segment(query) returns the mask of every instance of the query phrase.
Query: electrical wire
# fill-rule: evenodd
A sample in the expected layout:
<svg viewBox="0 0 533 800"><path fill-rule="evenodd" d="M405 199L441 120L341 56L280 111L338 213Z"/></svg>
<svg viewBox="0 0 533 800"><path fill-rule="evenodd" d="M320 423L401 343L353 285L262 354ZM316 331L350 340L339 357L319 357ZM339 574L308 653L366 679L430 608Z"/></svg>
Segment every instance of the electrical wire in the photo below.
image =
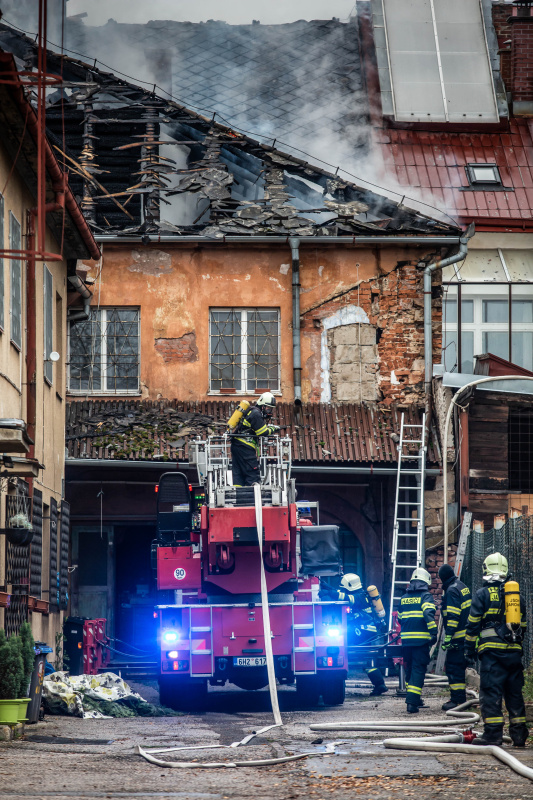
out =
<svg viewBox="0 0 533 800"><path fill-rule="evenodd" d="M400 203L407 199L412 202L423 206L436 212L449 220L456 227L458 222L444 211L426 202L382 186L376 183L362 178L339 166L335 165L290 144L274 137L267 137L257 132L251 131L234 124L216 111L209 110L178 98L157 84L140 79L123 72L95 58L93 62L93 68L98 69L96 65L99 64L112 72L133 81L137 84L142 84L152 87L152 95L156 89L164 94L171 100L186 110L194 109L199 113L207 117L211 117L211 121L215 123L215 116L231 129L252 137L259 142L269 139L293 151L316 161L335 171L336 176L339 172L357 181L385 192L387 196L391 194L401 199ZM3 17L4 21L10 26L27 36L35 36L36 34L26 31ZM89 56L64 46L63 50L86 59L91 60ZM47 44L57 48L61 46L46 39ZM83 65L90 68L88 64Z"/></svg>

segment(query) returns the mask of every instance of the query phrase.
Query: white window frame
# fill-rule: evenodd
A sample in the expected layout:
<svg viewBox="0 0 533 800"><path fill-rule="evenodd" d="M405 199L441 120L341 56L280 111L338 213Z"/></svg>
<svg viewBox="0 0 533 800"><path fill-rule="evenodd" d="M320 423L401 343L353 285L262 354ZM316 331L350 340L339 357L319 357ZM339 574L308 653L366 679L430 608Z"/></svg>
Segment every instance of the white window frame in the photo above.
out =
<svg viewBox="0 0 533 800"><path fill-rule="evenodd" d="M107 386L107 311L136 311L138 315L137 323L138 327L138 347L137 388L133 389L76 389L71 387L71 376L70 372L71 360L71 322L68 326L68 385L67 392L72 395L84 396L88 395L95 396L137 396L141 394L141 318L140 307L136 306L108 306L92 310L104 315L106 325L102 325L102 334L101 338L102 344L100 356L101 362L100 380L101 386Z"/></svg>
<svg viewBox="0 0 533 800"><path fill-rule="evenodd" d="M49 385L53 385L53 363L50 359L50 354L53 350L53 341L54 335L53 318L54 314L53 305L54 298L53 277L51 272L44 263L43 266L43 343L44 379Z"/></svg>
<svg viewBox="0 0 533 800"><path fill-rule="evenodd" d="M10 259L11 268L10 271L10 341L19 352L22 351L23 327L23 306L22 283L22 259L20 257ZM9 245L11 250L22 250L22 233L21 224L10 210L9 223ZM15 291L18 284L18 296L20 309L19 326L20 339L15 338L13 334L14 322Z"/></svg>
<svg viewBox="0 0 533 800"><path fill-rule="evenodd" d="M277 396L281 396L281 315L279 307L210 307L209 312L209 385L208 395L225 396L232 395L247 396L268 391ZM253 313L260 312L276 312L278 325L277 344L278 376L278 383L276 388L264 389L247 389L248 378L247 373L247 349L246 345L248 316L249 312ZM246 388L231 391L212 388L211 370L212 350L212 338L214 334L212 327L212 316L213 312L241 312L241 338L244 344L241 348L241 385Z"/></svg>

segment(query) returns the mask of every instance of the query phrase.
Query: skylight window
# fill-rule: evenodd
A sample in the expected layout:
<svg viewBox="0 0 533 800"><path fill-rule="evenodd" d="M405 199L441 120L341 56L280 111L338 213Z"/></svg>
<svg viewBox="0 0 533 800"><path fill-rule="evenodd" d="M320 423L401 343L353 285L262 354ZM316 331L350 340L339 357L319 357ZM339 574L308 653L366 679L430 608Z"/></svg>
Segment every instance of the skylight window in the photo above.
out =
<svg viewBox="0 0 533 800"><path fill-rule="evenodd" d="M494 164L470 164L466 166L466 170L470 185L476 186L480 185L487 186L485 185L501 186L502 183L498 167Z"/></svg>

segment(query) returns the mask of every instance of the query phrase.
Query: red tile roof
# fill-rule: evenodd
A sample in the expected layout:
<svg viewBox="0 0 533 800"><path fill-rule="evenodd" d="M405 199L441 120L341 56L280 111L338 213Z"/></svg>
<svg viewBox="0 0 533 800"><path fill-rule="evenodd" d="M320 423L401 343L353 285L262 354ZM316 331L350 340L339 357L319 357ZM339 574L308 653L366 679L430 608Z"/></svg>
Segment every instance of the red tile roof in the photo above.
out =
<svg viewBox="0 0 533 800"><path fill-rule="evenodd" d="M214 401L190 403L164 401L158 402L131 400L70 401L67 408L67 441L68 457L113 460L149 460L166 455L169 460L188 461L188 440L200 436L205 437L207 429L221 434L236 405L235 401ZM384 409L376 405L335 404L305 404L298 410L290 403L277 403L274 422L282 427L281 433L291 437L294 462L328 464L397 462L397 447L390 434L399 433L401 410L395 407ZM436 434L433 430L429 438L428 462L439 463L440 457ZM422 412L410 406L405 412L407 423L420 424Z"/></svg>
<svg viewBox="0 0 533 800"><path fill-rule="evenodd" d="M506 226L513 228L533 227L533 121L512 118L507 132L469 132L461 133L380 128L374 131L374 139L381 152L389 175L394 174L407 195L431 204L463 223L473 220L485 228ZM461 190L470 187L464 166L469 163L496 163L499 168L503 185L508 191Z"/></svg>

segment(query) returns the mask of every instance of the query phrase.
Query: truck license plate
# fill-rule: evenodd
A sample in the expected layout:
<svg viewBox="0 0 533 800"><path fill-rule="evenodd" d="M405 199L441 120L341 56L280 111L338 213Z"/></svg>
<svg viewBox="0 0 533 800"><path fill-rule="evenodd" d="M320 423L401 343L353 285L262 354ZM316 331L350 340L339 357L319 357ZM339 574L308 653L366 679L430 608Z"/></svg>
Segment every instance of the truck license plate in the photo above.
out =
<svg viewBox="0 0 533 800"><path fill-rule="evenodd" d="M258 657L234 657L233 662L234 666L247 667L265 666L267 662L265 656Z"/></svg>

